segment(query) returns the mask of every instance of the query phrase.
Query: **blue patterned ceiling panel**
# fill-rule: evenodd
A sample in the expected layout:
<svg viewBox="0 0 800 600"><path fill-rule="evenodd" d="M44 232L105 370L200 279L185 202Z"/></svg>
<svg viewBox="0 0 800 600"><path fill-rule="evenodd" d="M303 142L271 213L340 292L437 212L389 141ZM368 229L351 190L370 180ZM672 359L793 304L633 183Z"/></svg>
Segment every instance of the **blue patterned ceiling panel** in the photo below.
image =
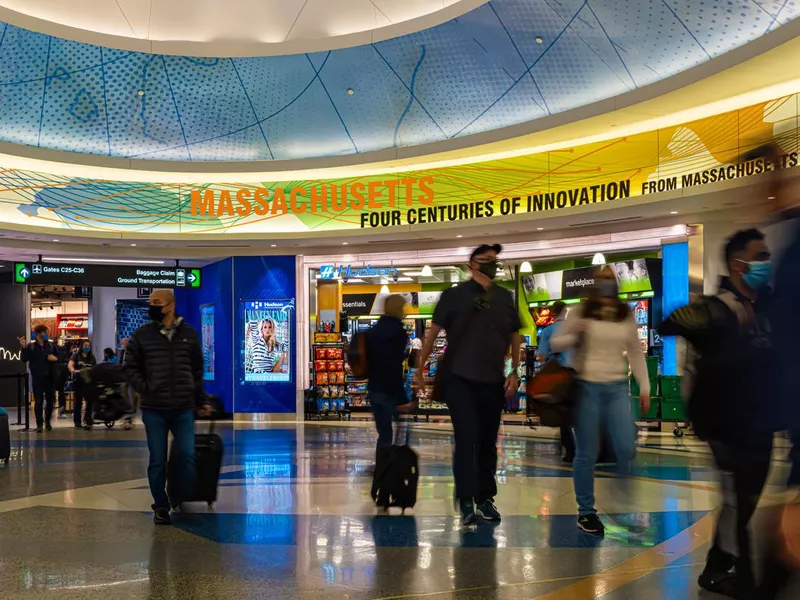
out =
<svg viewBox="0 0 800 600"><path fill-rule="evenodd" d="M526 122L634 90L692 67L754 39L797 17L797 2L756 0L497 0L433 29L366 46L305 55L225 59L148 55L71 42L0 23L0 140L51 149L121 157L184 161L244 161L294 159L352 154L440 141Z"/></svg>

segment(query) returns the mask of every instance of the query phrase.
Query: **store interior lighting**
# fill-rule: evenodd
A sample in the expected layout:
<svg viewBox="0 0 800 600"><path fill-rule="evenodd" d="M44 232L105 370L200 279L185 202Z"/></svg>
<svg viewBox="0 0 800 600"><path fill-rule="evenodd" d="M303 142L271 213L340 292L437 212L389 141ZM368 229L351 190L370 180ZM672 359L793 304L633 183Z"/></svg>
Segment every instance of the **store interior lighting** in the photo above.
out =
<svg viewBox="0 0 800 600"><path fill-rule="evenodd" d="M520 266L520 273L532 273L533 271L531 263L528 261L524 261Z"/></svg>
<svg viewBox="0 0 800 600"><path fill-rule="evenodd" d="M380 290L380 294L389 294L390 292L388 285L385 284L381 286Z"/></svg>
<svg viewBox="0 0 800 600"><path fill-rule="evenodd" d="M429 265L425 265L421 270L422 276L427 277L431 277L433 276L433 272L430 266Z"/></svg>
<svg viewBox="0 0 800 600"><path fill-rule="evenodd" d="M605 256L601 253L596 253L593 258L592 260L592 264L595 265L605 265L606 261Z"/></svg>

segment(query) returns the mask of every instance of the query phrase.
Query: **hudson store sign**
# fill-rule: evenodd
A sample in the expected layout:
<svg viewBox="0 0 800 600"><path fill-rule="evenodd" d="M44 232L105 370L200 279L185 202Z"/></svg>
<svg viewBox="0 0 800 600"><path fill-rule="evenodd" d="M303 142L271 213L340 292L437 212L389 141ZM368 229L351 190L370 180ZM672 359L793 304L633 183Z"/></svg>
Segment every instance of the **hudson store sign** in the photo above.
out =
<svg viewBox="0 0 800 600"><path fill-rule="evenodd" d="M324 265L320 267L320 279L324 280L345 279L350 279L370 277L378 277L397 278L399 274L398 269L394 267L373 267L369 265L361 267L350 265Z"/></svg>

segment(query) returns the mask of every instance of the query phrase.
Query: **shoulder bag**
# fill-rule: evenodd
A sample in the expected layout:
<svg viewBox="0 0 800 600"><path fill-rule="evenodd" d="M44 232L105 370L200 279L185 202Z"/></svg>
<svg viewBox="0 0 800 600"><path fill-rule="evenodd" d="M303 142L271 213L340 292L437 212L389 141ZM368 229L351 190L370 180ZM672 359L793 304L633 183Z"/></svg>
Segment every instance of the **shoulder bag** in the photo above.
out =
<svg viewBox="0 0 800 600"><path fill-rule="evenodd" d="M577 371L571 367L562 365L560 361L551 359L546 362L535 376L529 380L526 391L527 395L527 410L529 414L532 412L537 414L542 425L550 427L563 427L572 425L574 420L574 414L577 398ZM584 344L585 334L579 334L578 342L575 348L576 357Z"/></svg>

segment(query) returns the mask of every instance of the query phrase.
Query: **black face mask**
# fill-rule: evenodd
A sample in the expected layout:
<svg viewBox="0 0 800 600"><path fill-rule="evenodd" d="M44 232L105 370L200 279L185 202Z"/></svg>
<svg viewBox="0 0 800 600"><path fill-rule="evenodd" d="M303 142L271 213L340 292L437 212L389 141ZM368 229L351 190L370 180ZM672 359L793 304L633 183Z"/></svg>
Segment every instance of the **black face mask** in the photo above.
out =
<svg viewBox="0 0 800 600"><path fill-rule="evenodd" d="M618 294L618 285L614 279L603 278L595 280L595 286L600 297L607 298L615 298Z"/></svg>
<svg viewBox="0 0 800 600"><path fill-rule="evenodd" d="M478 263L478 270L485 275L491 279L495 278L497 274L498 268L500 264L498 261L491 261L493 262L482 263Z"/></svg>
<svg viewBox="0 0 800 600"><path fill-rule="evenodd" d="M164 315L163 310L163 306L148 305L148 313L151 320L153 321L162 322Z"/></svg>

